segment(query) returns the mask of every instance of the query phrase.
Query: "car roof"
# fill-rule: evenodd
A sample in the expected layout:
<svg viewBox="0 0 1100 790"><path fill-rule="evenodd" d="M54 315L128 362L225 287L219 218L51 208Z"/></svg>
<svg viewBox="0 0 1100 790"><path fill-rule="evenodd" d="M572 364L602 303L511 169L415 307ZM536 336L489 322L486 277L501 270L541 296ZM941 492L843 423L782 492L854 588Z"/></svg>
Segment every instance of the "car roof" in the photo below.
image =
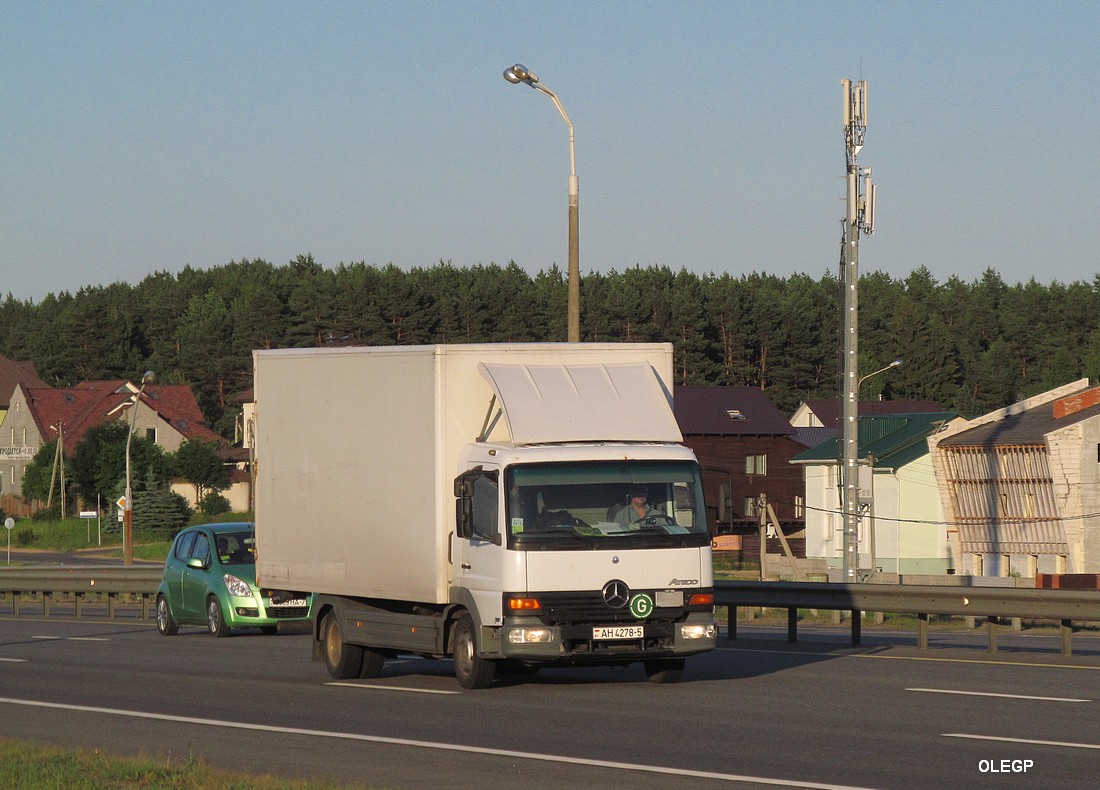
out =
<svg viewBox="0 0 1100 790"><path fill-rule="evenodd" d="M254 524L250 522L230 522L228 523L216 523L212 524L198 525L197 528L205 528L216 534L228 533L254 530Z"/></svg>

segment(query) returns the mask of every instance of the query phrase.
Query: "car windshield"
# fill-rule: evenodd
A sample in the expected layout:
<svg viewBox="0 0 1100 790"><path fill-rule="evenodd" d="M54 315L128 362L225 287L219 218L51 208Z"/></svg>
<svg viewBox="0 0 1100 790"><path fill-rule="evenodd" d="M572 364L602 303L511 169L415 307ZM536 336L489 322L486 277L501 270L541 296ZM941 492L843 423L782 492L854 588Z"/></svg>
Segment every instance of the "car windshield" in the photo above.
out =
<svg viewBox="0 0 1100 790"><path fill-rule="evenodd" d="M525 550L569 550L700 546L710 542L697 463L632 461L607 463L553 463L512 466L507 471L508 498L506 518L510 547Z"/></svg>
<svg viewBox="0 0 1100 790"><path fill-rule="evenodd" d="M220 533L215 533L215 541L219 561L225 565L255 565L254 538L254 533L248 529L244 531Z"/></svg>

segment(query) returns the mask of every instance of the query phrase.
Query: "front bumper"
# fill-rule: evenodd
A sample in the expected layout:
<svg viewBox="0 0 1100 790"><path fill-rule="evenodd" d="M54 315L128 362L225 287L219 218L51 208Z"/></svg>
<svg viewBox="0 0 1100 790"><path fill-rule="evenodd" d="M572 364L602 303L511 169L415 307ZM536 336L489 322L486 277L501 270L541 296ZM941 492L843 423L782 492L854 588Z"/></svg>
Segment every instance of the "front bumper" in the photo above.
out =
<svg viewBox="0 0 1100 790"><path fill-rule="evenodd" d="M693 612L678 621L657 620L640 622L633 625L642 629L641 636L628 632L627 638L602 639L593 637L595 628L622 626L622 623L592 623L548 625L533 617L506 618L498 633L500 654L505 658L525 662L546 662L580 664L602 664L654 659L687 657L714 649L716 645L717 626L712 613Z"/></svg>
<svg viewBox="0 0 1100 790"><path fill-rule="evenodd" d="M287 606L273 605L270 597L258 595L249 597L229 596L223 600L226 622L232 627L256 627L276 625L281 622L296 622L310 619L314 597L306 594L304 606Z"/></svg>

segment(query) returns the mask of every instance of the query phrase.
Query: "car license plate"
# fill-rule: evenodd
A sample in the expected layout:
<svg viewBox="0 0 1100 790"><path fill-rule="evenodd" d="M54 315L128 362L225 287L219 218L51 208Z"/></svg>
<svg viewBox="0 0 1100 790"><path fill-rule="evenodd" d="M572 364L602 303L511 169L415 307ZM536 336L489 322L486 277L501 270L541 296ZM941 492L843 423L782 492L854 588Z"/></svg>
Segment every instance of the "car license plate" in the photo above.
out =
<svg viewBox="0 0 1100 790"><path fill-rule="evenodd" d="M613 640L640 639L644 637L644 626L618 626L614 627L593 627L593 640Z"/></svg>
<svg viewBox="0 0 1100 790"><path fill-rule="evenodd" d="M304 607L307 601L303 598L295 598L276 602L273 598L268 606L275 607Z"/></svg>

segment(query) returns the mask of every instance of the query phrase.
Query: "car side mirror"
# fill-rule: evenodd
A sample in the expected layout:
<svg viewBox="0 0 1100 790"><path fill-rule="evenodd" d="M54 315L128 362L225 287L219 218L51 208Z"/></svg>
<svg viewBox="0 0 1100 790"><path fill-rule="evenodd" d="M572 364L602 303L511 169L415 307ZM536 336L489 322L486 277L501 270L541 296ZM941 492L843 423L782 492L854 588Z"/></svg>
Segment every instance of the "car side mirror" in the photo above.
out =
<svg viewBox="0 0 1100 790"><path fill-rule="evenodd" d="M201 558L197 558L193 557L193 558L188 559L186 563L187 567L203 570L205 570L206 566L205 562Z"/></svg>

